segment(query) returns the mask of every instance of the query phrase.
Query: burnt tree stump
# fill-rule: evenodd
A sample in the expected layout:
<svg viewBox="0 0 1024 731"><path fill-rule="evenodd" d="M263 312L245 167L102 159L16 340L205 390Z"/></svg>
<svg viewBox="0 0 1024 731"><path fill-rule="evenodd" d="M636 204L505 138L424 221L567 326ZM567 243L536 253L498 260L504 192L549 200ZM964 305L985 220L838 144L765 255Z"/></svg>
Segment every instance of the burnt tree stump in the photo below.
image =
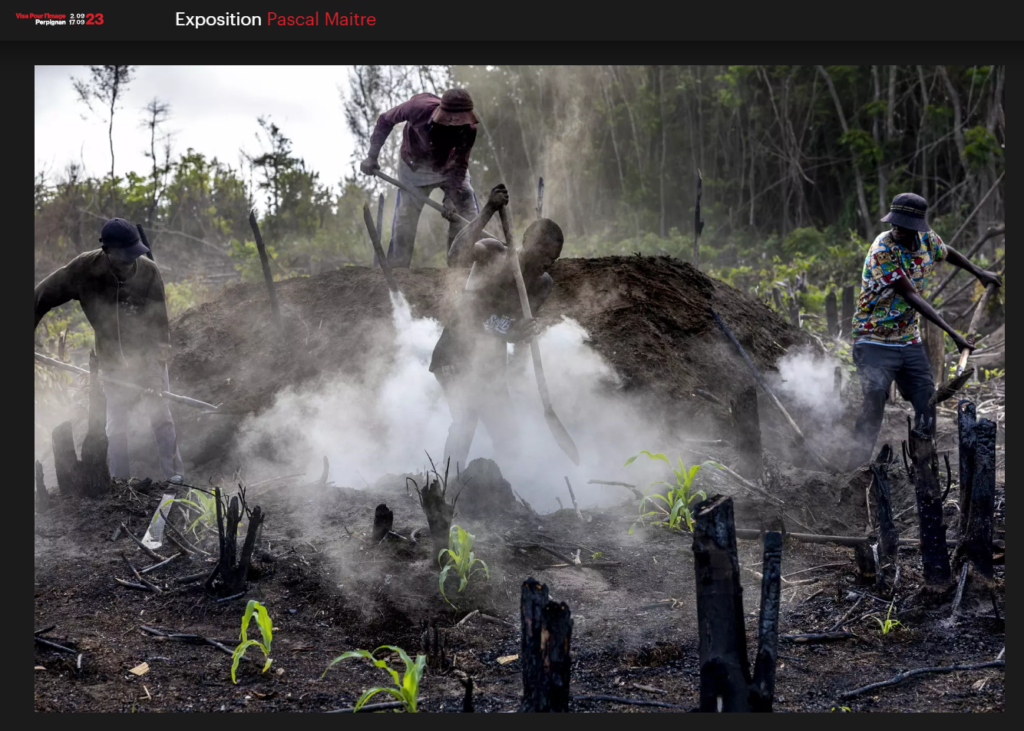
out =
<svg viewBox="0 0 1024 731"><path fill-rule="evenodd" d="M834 291L830 291L825 298L825 308L827 329L829 336L836 337L839 335L839 316L836 295Z"/></svg>
<svg viewBox="0 0 1024 731"><path fill-rule="evenodd" d="M79 462L74 443L72 421L65 421L52 430L52 446L57 484L61 495L65 497L79 495Z"/></svg>
<svg viewBox="0 0 1024 731"><path fill-rule="evenodd" d="M234 595L245 590L252 556L258 531L265 518L260 507L256 506L250 514L245 538L240 557L237 548L238 528L242 518L242 512L238 496L232 497L225 517L220 488L216 487L214 491L216 506L219 547L219 561L205 582L205 589L213 589L215 581L219 576L221 592L227 595Z"/></svg>
<svg viewBox="0 0 1024 731"><path fill-rule="evenodd" d="M110 477L108 461L108 440L106 434L106 399L100 379L98 357L91 351L90 356L89 409L88 428L82 447L79 486L82 494L88 497L102 497L110 491Z"/></svg>
<svg viewBox="0 0 1024 731"><path fill-rule="evenodd" d="M431 537L435 550L439 550L448 546L449 535L455 512L455 505L457 498L450 504L446 502L447 484L447 478L443 481L435 476L433 480L428 474L425 486L421 489L417 487L417 494L422 508L426 516Z"/></svg>
<svg viewBox="0 0 1024 731"><path fill-rule="evenodd" d="M975 443L974 468L967 529L960 539L957 549L958 559L962 556L970 561L978 573L987 579L993 579L993 519L995 499L996 463L995 455L996 439L996 424L988 419L980 419L974 427Z"/></svg>
<svg viewBox="0 0 1024 731"><path fill-rule="evenodd" d="M703 712L731 712L770 711L772 706L777 649L781 575L781 534L773 531L765 534L765 544L759 629L759 644L755 672L752 679L747 654L739 563L737 553L732 498L713 496L697 505L693 545L696 581L701 689L699 709Z"/></svg>
<svg viewBox="0 0 1024 731"><path fill-rule="evenodd" d="M436 622L432 623L423 620L421 625L422 629L421 638L421 654L427 658L427 667L439 673L444 671L448 665L448 661L445 649L445 634L438 629Z"/></svg>
<svg viewBox="0 0 1024 731"><path fill-rule="evenodd" d="M35 461L35 479L36 499L35 504L37 513L46 513L50 506L50 496L44 482L43 467L40 461Z"/></svg>
<svg viewBox="0 0 1024 731"><path fill-rule="evenodd" d="M842 366L836 366L834 370L834 394L836 398L840 398L842 394L843 375L842 370Z"/></svg>
<svg viewBox="0 0 1024 731"><path fill-rule="evenodd" d="M518 712L568 712L570 696L570 673L571 663L570 650L573 622L568 604L550 601L548 588L531 577L522 584L521 597L521 644L520 659L523 675L523 696Z"/></svg>
<svg viewBox="0 0 1024 731"><path fill-rule="evenodd" d="M392 529L393 525L393 512L387 507L385 503L381 503L376 507L374 517L371 536L374 543L378 543L384 539Z"/></svg>
<svg viewBox="0 0 1024 731"><path fill-rule="evenodd" d="M966 535L970 510L973 479L975 468L975 439L976 409L973 403L965 399L958 402L957 410L959 463L958 470L959 492L959 513L958 534L961 538Z"/></svg>
<svg viewBox="0 0 1024 731"><path fill-rule="evenodd" d="M739 458L737 472L746 479L756 480L761 478L763 471L763 462L757 391L756 386L750 385L739 393L731 402L732 417L736 435L736 448Z"/></svg>
<svg viewBox="0 0 1024 731"><path fill-rule="evenodd" d="M877 582L878 572L874 549L870 543L862 543L854 546L855 559L857 567L858 577L860 583L867 584L873 584Z"/></svg>
<svg viewBox="0 0 1024 731"><path fill-rule="evenodd" d="M877 460L870 466L873 475L872 490L876 506L876 522L878 527L877 570L877 582L880 587L888 586L894 580L898 557L899 533L894 523L892 512L891 493L888 481L888 466L893 456L891 447L887 444L882 447Z"/></svg>
<svg viewBox="0 0 1024 731"><path fill-rule="evenodd" d="M910 430L908 448L914 468L916 501L919 519L920 545L925 583L932 588L945 587L952 579L950 560L946 545L946 528L943 517L938 462L931 431L931 424L921 420L916 427Z"/></svg>
<svg viewBox="0 0 1024 731"><path fill-rule="evenodd" d="M848 339L852 333L854 312L854 285L848 285L843 287L841 299L841 325L840 327L842 336Z"/></svg>

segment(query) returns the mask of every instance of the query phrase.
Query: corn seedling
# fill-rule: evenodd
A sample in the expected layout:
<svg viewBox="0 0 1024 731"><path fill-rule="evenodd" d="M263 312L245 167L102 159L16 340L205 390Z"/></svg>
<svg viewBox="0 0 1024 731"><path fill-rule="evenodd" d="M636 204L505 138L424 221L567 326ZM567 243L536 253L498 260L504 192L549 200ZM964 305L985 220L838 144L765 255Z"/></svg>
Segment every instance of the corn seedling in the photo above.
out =
<svg viewBox="0 0 1024 731"><path fill-rule="evenodd" d="M273 625L266 608L256 600L250 600L247 606L242 619L240 636L241 642L235 649L232 656L232 662L231 675L233 683L237 683L236 674L239 663L249 647L256 646L262 650L266 659L262 672L267 672L272 662L270 656ZM247 628L254 614L261 633L263 641L247 638Z"/></svg>
<svg viewBox="0 0 1024 731"><path fill-rule="evenodd" d="M454 567L460 581L458 591L462 592L473 575L482 569L489 581L489 572L485 562L475 557L472 548L474 537L458 525L451 527L449 534L449 547L441 550L438 555L439 564L443 557L447 556L448 561L441 571L439 579L439 585L442 596L447 603L451 604L444 592L445 582L450 572ZM476 563L480 563L482 568L473 568Z"/></svg>
<svg viewBox="0 0 1024 731"><path fill-rule="evenodd" d="M176 504L181 504L188 510L194 511L195 517L185 531L192 532L197 538L201 538L200 529L204 533L216 527L216 496L191 488L185 498L179 498L169 501L167 505Z"/></svg>
<svg viewBox="0 0 1024 731"><path fill-rule="evenodd" d="M416 660L411 660L407 653L397 646L384 645L372 652L361 650L348 651L333 659L321 677L325 676L328 670L340 661L350 658L364 658L369 660L376 666L387 671L392 677L395 687L374 687L364 692L357 701L353 710L358 712L367 701L375 695L382 692L390 694L403 704L403 710L409 713L417 713L417 702L420 682L424 672L427 658L423 655L417 655ZM405 665L405 670L400 677L398 672L390 667L386 661L373 657L382 650L387 650L397 653Z"/></svg>
<svg viewBox="0 0 1024 731"><path fill-rule="evenodd" d="M893 608L895 599L890 604L884 621L876 617L872 617L880 626L881 632L883 636L889 634L896 626L900 626L902 624L897 620L890 619Z"/></svg>
<svg viewBox="0 0 1024 731"><path fill-rule="evenodd" d="M830 709L830 712L835 712L837 709L841 712L851 712L851 711L850 707L842 706L835 707L835 706Z"/></svg>
<svg viewBox="0 0 1024 731"><path fill-rule="evenodd" d="M646 518L660 518L651 522L656 525L662 525L674 530L692 531L693 521L691 507L696 501L706 499L706 494L701 490L693 491L693 483L701 468L708 465L717 465L713 461L687 467L679 458L679 469L674 468L666 455L660 453L654 454L645 450L627 459L625 466L631 465L642 454L647 455L650 459L664 462L671 467L676 478L676 485L663 481L656 481L650 485L664 485L669 488L665 494L657 493L644 496L639 503L640 518L628 529L631 535L638 523L642 524ZM645 508L654 508L645 512Z"/></svg>

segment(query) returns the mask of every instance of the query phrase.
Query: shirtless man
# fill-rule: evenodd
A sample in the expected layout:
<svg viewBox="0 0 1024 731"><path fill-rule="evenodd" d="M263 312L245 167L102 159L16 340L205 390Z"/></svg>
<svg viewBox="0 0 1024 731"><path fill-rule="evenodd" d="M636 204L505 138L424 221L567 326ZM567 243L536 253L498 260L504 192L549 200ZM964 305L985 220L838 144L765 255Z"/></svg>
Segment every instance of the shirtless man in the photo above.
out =
<svg viewBox="0 0 1024 731"><path fill-rule="evenodd" d="M508 248L494 238L478 238L488 220L508 202L508 192L500 184L492 190L484 210L456 238L449 253L449 266L472 266L460 303L452 319L446 326L434 350L430 368L442 387L453 418L445 446L444 464L450 459L452 468L464 469L478 422L483 422L498 452L514 457L518 447L518 427L506 380L507 343L528 343L536 333L536 320L524 320ZM553 287L553 280L548 271L561 252L564 239L561 229L550 219L538 219L524 233L519 262L526 284L531 310L535 314L547 299Z"/></svg>

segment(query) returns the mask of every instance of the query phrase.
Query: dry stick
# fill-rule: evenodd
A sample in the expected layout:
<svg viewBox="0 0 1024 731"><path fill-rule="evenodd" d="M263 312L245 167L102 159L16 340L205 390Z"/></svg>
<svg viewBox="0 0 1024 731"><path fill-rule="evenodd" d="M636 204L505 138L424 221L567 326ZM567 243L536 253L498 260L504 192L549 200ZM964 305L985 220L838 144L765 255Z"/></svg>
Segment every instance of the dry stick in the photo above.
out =
<svg viewBox="0 0 1024 731"><path fill-rule="evenodd" d="M586 523L587 521L582 514L580 510L570 483L569 479L566 475L564 478L577 516L582 522Z"/></svg>
<svg viewBox="0 0 1024 731"><path fill-rule="evenodd" d="M799 570L788 574L781 578L785 580L791 577L799 574L821 569L843 567L848 566L848 562L844 562L840 563L831 563Z"/></svg>
<svg viewBox="0 0 1024 731"><path fill-rule="evenodd" d="M250 211L249 222L254 235L265 281L267 285L273 318L279 327L281 324L280 312L272 275L270 269L268 256L255 216L255 207Z"/></svg>
<svg viewBox="0 0 1024 731"><path fill-rule="evenodd" d="M961 571L961 574L953 603L951 614L946 623L950 626L954 624L962 598L967 578L969 565L969 561L964 561Z"/></svg>
<svg viewBox="0 0 1024 731"><path fill-rule="evenodd" d="M722 463L716 460L716 465L724 472L735 480L742 486L748 490L765 498L779 505L785 505L784 501L773 496L763 489L750 482L734 471Z"/></svg>
<svg viewBox="0 0 1024 731"><path fill-rule="evenodd" d="M856 636L850 632L830 632L828 633L815 633L784 635L780 636L780 639L804 644L809 643L835 641L849 639Z"/></svg>
<svg viewBox="0 0 1024 731"><path fill-rule="evenodd" d="M158 554L144 544L141 539L138 538L121 522L121 528L139 547L146 555L158 562L166 560L164 559L166 558Z"/></svg>
<svg viewBox="0 0 1024 731"><path fill-rule="evenodd" d="M151 592L149 587L136 583L128 581L115 577L115 582L124 587L131 589L140 591Z"/></svg>
<svg viewBox="0 0 1024 731"><path fill-rule="evenodd" d="M629 483L609 481L589 480L587 484L591 484L626 487L639 499L643 499L644 495L637 489L635 485Z"/></svg>
<svg viewBox="0 0 1024 731"><path fill-rule="evenodd" d="M34 636L40 636L46 634L55 629L57 625L50 625L34 632Z"/></svg>
<svg viewBox="0 0 1024 731"><path fill-rule="evenodd" d="M401 708L405 706L404 702L393 701L375 704L365 704L356 711L355 707L344 708L326 711L326 713L342 713L365 712L372 712L380 710L387 710ZM418 704L422 703L425 699L419 698Z"/></svg>
<svg viewBox="0 0 1024 731"><path fill-rule="evenodd" d="M161 589L155 584L144 578L138 570L134 568L134 567L122 552L121 557L125 563L141 584L145 586L154 593L159 594L163 593Z"/></svg>
<svg viewBox="0 0 1024 731"><path fill-rule="evenodd" d="M139 627L143 632L164 640L171 641L179 641L191 644L206 644L214 647L229 655L233 655L234 651L218 641L210 639L200 635L195 634L177 633L171 633L149 626L144 625ZM248 662L256 662L247 656L242 656L242 659Z"/></svg>
<svg viewBox="0 0 1024 731"><path fill-rule="evenodd" d="M144 568L139 571L140 574L145 574L160 568L183 556L183 553L178 553L163 561Z"/></svg>
<svg viewBox="0 0 1024 731"><path fill-rule="evenodd" d="M842 627L864 599L864 595L861 595L850 609L844 614L842 618L827 630L826 629L826 634L835 632Z"/></svg>
<svg viewBox="0 0 1024 731"><path fill-rule="evenodd" d="M468 614L454 626L457 628L460 627L464 624L470 619L479 614L479 610L474 610Z"/></svg>
<svg viewBox="0 0 1024 731"><path fill-rule="evenodd" d="M1005 660L999 660L971 665L956 665L941 667L925 667L899 673L891 679L871 684L840 694L839 698L844 700L880 688L895 685L917 675L929 673L942 673L977 670L996 667L1005 668Z"/></svg>
<svg viewBox="0 0 1024 731"><path fill-rule="evenodd" d="M519 545L511 544L518 548L539 548L553 555L560 560L570 565L575 565L574 561L548 547L541 544L523 544Z"/></svg>
<svg viewBox="0 0 1024 731"><path fill-rule="evenodd" d="M824 469L829 469L829 465L825 461L807 441L802 432L785 408L772 391L739 342L733 334L727 327L715 311L710 309L712 316L726 335L732 342L738 350L760 386L783 416L796 435L800 443L808 452L817 464Z"/></svg>
<svg viewBox="0 0 1024 731"><path fill-rule="evenodd" d="M668 691L650 686L632 683L631 686L636 689L659 694L663 695L667 695Z"/></svg>
<svg viewBox="0 0 1024 731"><path fill-rule="evenodd" d="M78 651L48 640L42 638L38 636L34 636L35 643L36 643L61 651L73 654L78 654Z"/></svg>

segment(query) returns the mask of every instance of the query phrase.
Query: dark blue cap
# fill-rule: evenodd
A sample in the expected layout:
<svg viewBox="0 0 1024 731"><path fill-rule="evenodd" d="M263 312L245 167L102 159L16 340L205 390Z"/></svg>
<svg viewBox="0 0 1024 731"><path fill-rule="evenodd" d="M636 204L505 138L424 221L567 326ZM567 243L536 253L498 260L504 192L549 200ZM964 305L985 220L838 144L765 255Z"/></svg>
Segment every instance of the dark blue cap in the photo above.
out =
<svg viewBox="0 0 1024 731"><path fill-rule="evenodd" d="M112 218L105 223L101 232L100 241L111 255L125 261L131 262L150 251L141 241L137 229L126 220L119 218Z"/></svg>
<svg viewBox="0 0 1024 731"><path fill-rule="evenodd" d="M901 193L892 200L890 213L881 219L884 222L888 222L905 229L921 232L926 232L930 230L926 217L928 205L926 200L919 195L912 193Z"/></svg>

